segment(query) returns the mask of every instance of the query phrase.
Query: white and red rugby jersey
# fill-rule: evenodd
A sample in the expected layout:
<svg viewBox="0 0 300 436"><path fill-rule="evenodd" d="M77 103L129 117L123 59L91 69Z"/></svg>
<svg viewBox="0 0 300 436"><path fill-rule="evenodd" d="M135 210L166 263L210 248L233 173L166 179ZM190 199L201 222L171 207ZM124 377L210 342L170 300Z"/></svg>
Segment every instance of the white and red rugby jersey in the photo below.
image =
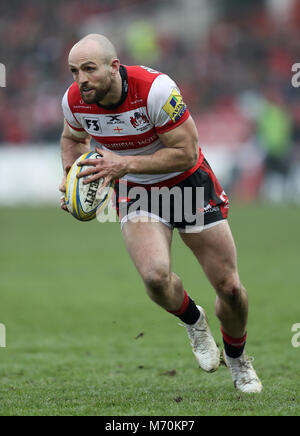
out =
<svg viewBox="0 0 300 436"><path fill-rule="evenodd" d="M152 154L165 146L160 140L158 134L166 132L177 127L189 118L189 113L175 82L168 76L144 66L125 66L121 65L120 72L123 82L123 91L121 100L118 105L109 108L96 104L84 104L76 81L69 87L63 98L62 106L65 118L70 128L78 132L87 132L102 148L121 155L129 155ZM172 185L188 177L199 168L203 160L203 155L200 151L198 163L189 171L158 174L127 174L124 179L135 184L160 185Z"/></svg>

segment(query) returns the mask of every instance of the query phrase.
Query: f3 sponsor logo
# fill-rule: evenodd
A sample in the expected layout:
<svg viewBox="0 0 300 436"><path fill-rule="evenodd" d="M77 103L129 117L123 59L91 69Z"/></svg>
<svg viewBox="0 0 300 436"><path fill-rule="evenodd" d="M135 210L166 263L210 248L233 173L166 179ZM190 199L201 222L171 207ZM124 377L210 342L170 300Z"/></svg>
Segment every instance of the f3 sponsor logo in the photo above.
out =
<svg viewBox="0 0 300 436"><path fill-rule="evenodd" d="M88 117L84 117L85 124L86 126L86 130L90 133L102 133L102 131L99 119L97 118Z"/></svg>

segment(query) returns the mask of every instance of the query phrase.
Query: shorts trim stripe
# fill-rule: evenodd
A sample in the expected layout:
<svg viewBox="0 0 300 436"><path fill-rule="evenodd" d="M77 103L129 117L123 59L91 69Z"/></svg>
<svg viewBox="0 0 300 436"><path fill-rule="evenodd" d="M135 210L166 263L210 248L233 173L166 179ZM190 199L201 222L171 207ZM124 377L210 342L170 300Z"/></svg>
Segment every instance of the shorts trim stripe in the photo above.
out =
<svg viewBox="0 0 300 436"><path fill-rule="evenodd" d="M188 226L185 228L184 229L178 228L179 233L199 233L203 231L213 227L220 224L225 221L227 220L225 219L223 219L206 225L195 227L197 226Z"/></svg>
<svg viewBox="0 0 300 436"><path fill-rule="evenodd" d="M173 229L173 226L168 222L161 217L160 217L157 215L150 213L146 211L142 211L138 212L139 211L134 211L123 217L120 223L121 225L121 230L122 230L125 223L137 217L147 217L149 218L149 222L161 222L171 229Z"/></svg>

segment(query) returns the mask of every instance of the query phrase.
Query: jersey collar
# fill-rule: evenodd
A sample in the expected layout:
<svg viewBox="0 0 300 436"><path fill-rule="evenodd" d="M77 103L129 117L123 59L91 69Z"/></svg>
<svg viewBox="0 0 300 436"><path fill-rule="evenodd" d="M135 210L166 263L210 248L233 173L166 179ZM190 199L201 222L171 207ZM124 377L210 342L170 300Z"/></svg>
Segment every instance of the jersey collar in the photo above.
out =
<svg viewBox="0 0 300 436"><path fill-rule="evenodd" d="M122 105L124 102L128 94L128 75L125 66L121 65L120 66L120 73L122 81L122 91L121 98L118 103L111 105L105 106L98 103L96 104L100 107L107 110L111 110L116 108Z"/></svg>

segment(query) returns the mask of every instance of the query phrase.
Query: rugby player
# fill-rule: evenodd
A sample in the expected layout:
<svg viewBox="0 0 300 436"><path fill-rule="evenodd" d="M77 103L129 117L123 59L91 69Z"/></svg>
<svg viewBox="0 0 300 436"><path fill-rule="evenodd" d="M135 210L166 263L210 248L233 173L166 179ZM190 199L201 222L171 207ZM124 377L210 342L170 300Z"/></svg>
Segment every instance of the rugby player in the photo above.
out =
<svg viewBox="0 0 300 436"><path fill-rule="evenodd" d="M69 68L73 76L74 82L63 97L64 127L61 140L61 149L64 174L60 189L64 193L66 176L74 161L82 154L90 150L91 137L98 143L96 150L102 155L103 159L82 161L83 169L79 177L88 176L86 184L103 177L105 187L111 180L115 181L116 205L127 250L144 282L149 297L168 312L178 317L186 328L194 354L200 367L207 372L216 371L220 363L220 353L208 325L205 310L194 302L185 289L181 279L171 269L171 245L173 230L177 228L183 241L193 252L216 293L216 314L220 322L224 345L224 360L230 371L236 388L245 393L259 393L262 389L262 385L245 351L247 332L248 302L247 293L240 280L237 265L236 249L227 218L229 205L227 197L200 149L196 127L176 84L170 77L146 67L121 65L114 46L106 37L92 33L76 43L69 53ZM133 200L130 196L130 187L143 186L149 191L151 187L179 187L183 193L185 188L203 187L204 191L203 224L187 222L183 219L178 223L174 218L174 203L170 203L170 217L168 221L159 210L154 213L147 207L134 213L127 211ZM120 197L121 184L126 182L126 196ZM61 199L61 208L66 210L64 195Z"/></svg>

